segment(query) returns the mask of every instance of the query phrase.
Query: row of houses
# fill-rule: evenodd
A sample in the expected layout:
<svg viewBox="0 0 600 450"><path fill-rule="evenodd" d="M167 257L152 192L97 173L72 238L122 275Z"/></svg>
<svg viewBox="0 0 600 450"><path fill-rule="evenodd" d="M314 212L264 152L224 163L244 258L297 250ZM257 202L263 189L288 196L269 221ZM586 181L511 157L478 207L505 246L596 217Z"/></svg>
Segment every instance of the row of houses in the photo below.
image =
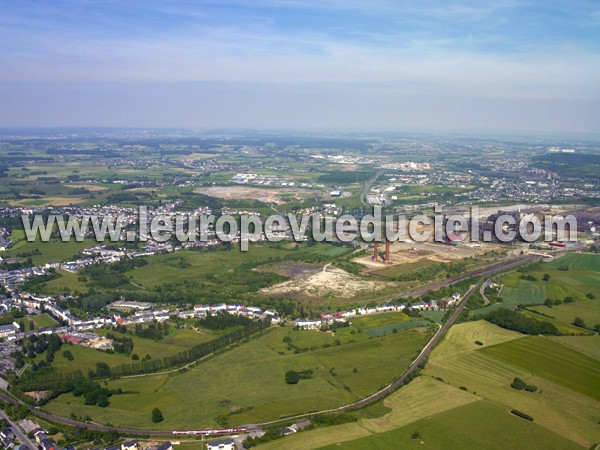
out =
<svg viewBox="0 0 600 450"><path fill-rule="evenodd" d="M149 323L154 321L163 322L173 316L183 318L198 318L221 313L226 313L240 315L255 319L270 319L274 323L278 323L280 319L277 312L273 310L264 311L260 308L241 304L231 304L223 303L212 305L197 305L191 310L182 311L169 309L165 307L149 310L145 309L137 310L131 315L123 318L120 313L113 313L88 319L82 319L77 317L68 310L61 310L54 298L39 296L21 291L15 297L10 299L4 298L0 304L0 311L6 312L15 307L23 307L43 311L48 313L61 322L67 325L21 333L18 323L0 326L0 338L16 339L21 336L27 336L33 334L64 334L68 332L81 332L101 327L106 325L115 326ZM145 308L150 303L120 302L128 306L140 306Z"/></svg>
<svg viewBox="0 0 600 450"><path fill-rule="evenodd" d="M415 310L436 310L449 308L459 303L462 297L459 293L455 293L447 299L439 301L433 300L426 302L418 302L407 304L390 304L356 308L351 310L337 312L332 314L324 314L319 318L298 319L294 321L294 325L301 329L313 330L318 329L336 322L345 322L352 317L402 311L407 308Z"/></svg>

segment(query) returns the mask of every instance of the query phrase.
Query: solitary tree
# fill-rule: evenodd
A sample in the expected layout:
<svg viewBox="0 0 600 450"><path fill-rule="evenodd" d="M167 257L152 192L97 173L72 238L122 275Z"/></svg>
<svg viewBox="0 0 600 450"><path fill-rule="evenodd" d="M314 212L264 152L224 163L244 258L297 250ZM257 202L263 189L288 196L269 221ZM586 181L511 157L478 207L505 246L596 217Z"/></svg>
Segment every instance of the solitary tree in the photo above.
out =
<svg viewBox="0 0 600 450"><path fill-rule="evenodd" d="M152 411L152 422L154 423L158 423L164 420L161 412L158 408L154 408Z"/></svg>
<svg viewBox="0 0 600 450"><path fill-rule="evenodd" d="M586 325L584 321L581 317L576 317L573 322L573 326L574 325L581 328L586 328Z"/></svg>
<svg viewBox="0 0 600 450"><path fill-rule="evenodd" d="M74 357L71 351L69 350L65 350L63 353L63 357L70 361L73 361L74 359Z"/></svg>

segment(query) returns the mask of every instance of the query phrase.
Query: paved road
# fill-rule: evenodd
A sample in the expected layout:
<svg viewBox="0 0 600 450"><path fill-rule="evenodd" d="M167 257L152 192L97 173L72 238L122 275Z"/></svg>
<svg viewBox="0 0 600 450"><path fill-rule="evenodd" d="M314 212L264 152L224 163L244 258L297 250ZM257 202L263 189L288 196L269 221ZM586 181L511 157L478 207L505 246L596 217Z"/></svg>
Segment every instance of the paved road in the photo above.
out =
<svg viewBox="0 0 600 450"><path fill-rule="evenodd" d="M483 302L483 306L486 306L490 304L490 301L487 297L485 293L485 289L491 285L491 280L487 280L486 282L481 285L479 291L484 303Z"/></svg>
<svg viewBox="0 0 600 450"><path fill-rule="evenodd" d="M10 425L13 431L21 443L22 444L28 446L32 450L36 449L37 445L32 442L21 430L19 426L15 423L12 420L3 410L0 410L0 417L6 420Z"/></svg>
<svg viewBox="0 0 600 450"><path fill-rule="evenodd" d="M366 181L365 182L363 188L361 189L360 196L360 200L363 205L368 206L372 206L366 201L366 197L370 188L377 179L381 173L382 172L377 172L373 177Z"/></svg>

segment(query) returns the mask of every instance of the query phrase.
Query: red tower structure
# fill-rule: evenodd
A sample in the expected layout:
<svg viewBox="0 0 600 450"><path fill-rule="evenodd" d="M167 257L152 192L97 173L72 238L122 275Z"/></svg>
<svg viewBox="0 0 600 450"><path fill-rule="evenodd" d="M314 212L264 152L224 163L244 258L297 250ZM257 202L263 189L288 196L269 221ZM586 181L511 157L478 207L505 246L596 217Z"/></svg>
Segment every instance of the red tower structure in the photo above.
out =
<svg viewBox="0 0 600 450"><path fill-rule="evenodd" d="M385 242L385 263L387 264L391 264L390 251L390 242L391 241L387 240Z"/></svg>

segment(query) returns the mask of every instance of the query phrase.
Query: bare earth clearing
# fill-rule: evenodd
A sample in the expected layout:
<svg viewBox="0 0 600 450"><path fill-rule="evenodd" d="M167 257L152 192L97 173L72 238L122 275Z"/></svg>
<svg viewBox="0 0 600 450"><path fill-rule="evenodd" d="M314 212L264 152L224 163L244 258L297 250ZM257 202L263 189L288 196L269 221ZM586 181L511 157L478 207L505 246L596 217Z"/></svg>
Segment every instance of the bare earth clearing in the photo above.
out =
<svg viewBox="0 0 600 450"><path fill-rule="evenodd" d="M269 203L284 204L291 200L297 201L305 199L309 197L320 196L321 192L313 190L289 188L287 189L267 189L243 186L213 186L215 187L201 188L192 191L198 193L224 199L251 199Z"/></svg>
<svg viewBox="0 0 600 450"><path fill-rule="evenodd" d="M395 284L379 281L368 281L344 271L344 270L327 265L319 272L303 277L299 277L261 290L261 292L268 294L287 294L300 293L310 296L321 297L331 295L344 297L357 295L362 291L374 291L383 289Z"/></svg>

